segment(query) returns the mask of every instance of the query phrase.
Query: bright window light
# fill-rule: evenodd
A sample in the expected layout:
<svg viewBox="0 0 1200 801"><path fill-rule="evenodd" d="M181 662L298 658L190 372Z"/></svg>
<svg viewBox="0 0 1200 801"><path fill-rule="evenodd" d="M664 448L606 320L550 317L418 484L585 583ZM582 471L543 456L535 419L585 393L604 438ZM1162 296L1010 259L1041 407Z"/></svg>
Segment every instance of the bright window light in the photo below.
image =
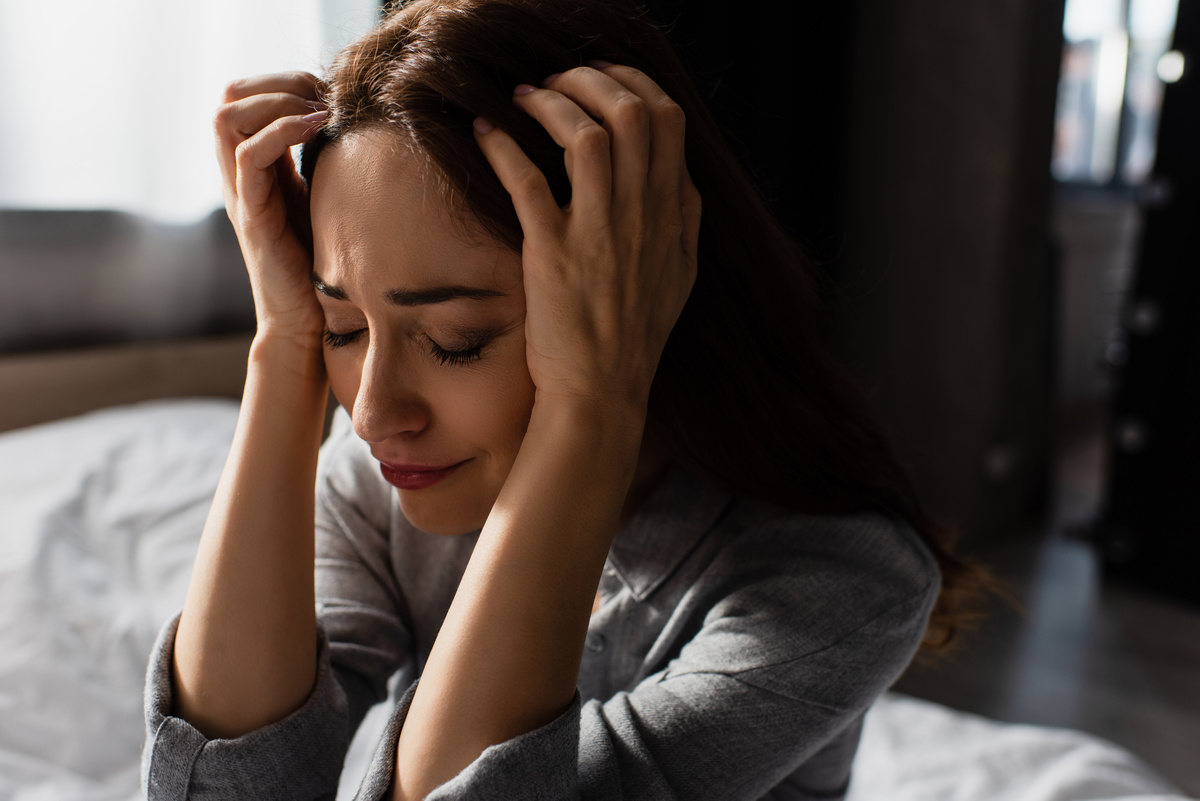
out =
<svg viewBox="0 0 1200 801"><path fill-rule="evenodd" d="M1158 120L1163 96L1163 83L1182 75L1182 56L1169 54L1179 0L1066 0L1063 30L1064 45L1057 104L1052 171L1057 180L1105 185L1111 181L1135 185L1144 181L1153 169Z"/></svg>
<svg viewBox="0 0 1200 801"><path fill-rule="evenodd" d="M1106 33L1123 27L1123 3L1119 0L1067 0L1065 11L1063 33L1066 40L1072 43L1101 39Z"/></svg>
<svg viewBox="0 0 1200 801"><path fill-rule="evenodd" d="M1185 59L1183 54L1175 49L1162 54L1156 65L1156 72L1160 80L1166 83L1174 83L1180 80L1183 76L1185 68Z"/></svg>
<svg viewBox="0 0 1200 801"><path fill-rule="evenodd" d="M321 71L339 47L367 29L378 17L378 0L207 0L202 3L165 3L152 0L60 0L54 3L28 2L0 3L0 73L9 77L0 84L0 108L5 109L0 135L0 208L53 209L118 209L169 222L193 222L223 205L213 143L211 119L225 84L237 77L288 70Z"/></svg>

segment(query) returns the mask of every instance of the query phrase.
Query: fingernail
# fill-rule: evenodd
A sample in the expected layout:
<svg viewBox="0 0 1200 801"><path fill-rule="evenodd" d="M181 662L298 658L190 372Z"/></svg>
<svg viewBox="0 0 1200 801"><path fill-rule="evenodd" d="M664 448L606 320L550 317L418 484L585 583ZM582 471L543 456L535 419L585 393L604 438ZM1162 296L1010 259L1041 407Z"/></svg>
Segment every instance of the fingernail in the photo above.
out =
<svg viewBox="0 0 1200 801"><path fill-rule="evenodd" d="M594 69L601 70L613 66L613 63L605 60L595 59L587 62L589 66Z"/></svg>
<svg viewBox="0 0 1200 801"><path fill-rule="evenodd" d="M547 77L543 81L543 86L548 86L556 80L561 74L561 72L555 73Z"/></svg>
<svg viewBox="0 0 1200 801"><path fill-rule="evenodd" d="M495 125L488 120L482 117L476 117L473 124L476 131L481 134L486 134L495 129Z"/></svg>
<svg viewBox="0 0 1200 801"><path fill-rule="evenodd" d="M514 94L518 96L527 95L535 90L534 86L527 84L519 84L514 90Z"/></svg>
<svg viewBox="0 0 1200 801"><path fill-rule="evenodd" d="M323 111L327 109L327 105L322 102L318 101L306 101L305 104L316 111Z"/></svg>
<svg viewBox="0 0 1200 801"><path fill-rule="evenodd" d="M303 116L302 120L309 124L321 122L328 116L328 110L322 110Z"/></svg>

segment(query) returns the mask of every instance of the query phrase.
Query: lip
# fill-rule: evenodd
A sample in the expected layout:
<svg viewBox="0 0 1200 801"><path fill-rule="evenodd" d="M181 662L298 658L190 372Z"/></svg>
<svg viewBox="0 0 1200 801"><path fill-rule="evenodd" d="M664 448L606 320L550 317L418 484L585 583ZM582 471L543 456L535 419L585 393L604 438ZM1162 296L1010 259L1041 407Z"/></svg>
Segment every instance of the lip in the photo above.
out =
<svg viewBox="0 0 1200 801"><path fill-rule="evenodd" d="M390 463L380 460L380 466L381 472L386 481L400 489L415 490L426 488L435 485L449 476L468 460L447 466L411 465Z"/></svg>

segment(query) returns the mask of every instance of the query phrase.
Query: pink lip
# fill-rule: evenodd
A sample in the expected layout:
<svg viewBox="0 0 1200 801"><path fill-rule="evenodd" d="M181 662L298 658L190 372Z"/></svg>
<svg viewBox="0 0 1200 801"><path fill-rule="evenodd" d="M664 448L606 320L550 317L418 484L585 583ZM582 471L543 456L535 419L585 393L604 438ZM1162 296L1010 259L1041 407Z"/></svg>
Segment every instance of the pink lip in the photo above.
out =
<svg viewBox="0 0 1200 801"><path fill-rule="evenodd" d="M427 488L443 480L468 460L444 467L417 465L402 465L380 461L381 473L388 482L401 489L412 490Z"/></svg>

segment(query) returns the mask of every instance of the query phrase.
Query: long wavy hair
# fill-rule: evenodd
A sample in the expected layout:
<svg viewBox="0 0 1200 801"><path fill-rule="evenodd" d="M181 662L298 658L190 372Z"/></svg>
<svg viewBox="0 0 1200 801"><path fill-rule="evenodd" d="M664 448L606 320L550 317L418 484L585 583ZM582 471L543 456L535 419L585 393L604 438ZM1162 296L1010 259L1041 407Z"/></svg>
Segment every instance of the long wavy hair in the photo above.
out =
<svg viewBox="0 0 1200 801"><path fill-rule="evenodd" d="M903 518L920 534L938 561L943 584L921 646L931 650L946 645L970 615L984 572L952 555L949 531L926 512L861 391L832 355L827 288L821 274L777 223L730 149L662 30L631 0L422 0L391 9L375 29L340 53L323 81L322 98L330 110L322 129L303 149L300 172L310 182L321 149L354 132L377 128L401 135L428 162L431 177L449 204L517 253L524 237L511 200L473 138L473 118L485 117L512 135L545 176L560 206L567 203L571 193L561 151L543 128L511 103L512 88L599 59L638 68L655 81L686 112L686 163L704 204L699 240L699 270L692 293L666 346L650 394L647 423L666 444L673 460L735 495L766 500L806 514L838 514L872 509Z"/></svg>

